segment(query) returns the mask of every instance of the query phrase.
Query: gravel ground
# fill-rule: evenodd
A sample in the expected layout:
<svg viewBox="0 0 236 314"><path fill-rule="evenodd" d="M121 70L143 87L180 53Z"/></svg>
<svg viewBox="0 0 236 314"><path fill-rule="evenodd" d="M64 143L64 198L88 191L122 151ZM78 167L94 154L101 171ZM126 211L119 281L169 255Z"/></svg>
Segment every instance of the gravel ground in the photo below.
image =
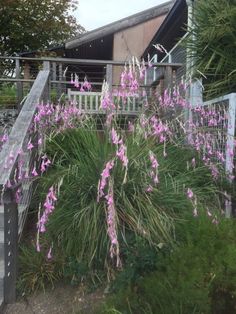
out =
<svg viewBox="0 0 236 314"><path fill-rule="evenodd" d="M86 314L96 314L96 307L101 304L104 299L103 291L97 291L93 293L88 294L84 294L79 288L68 286L63 286L61 285L52 290L47 290L45 293L43 292L27 297L22 298L15 303L7 305L3 310L3 314Z"/></svg>

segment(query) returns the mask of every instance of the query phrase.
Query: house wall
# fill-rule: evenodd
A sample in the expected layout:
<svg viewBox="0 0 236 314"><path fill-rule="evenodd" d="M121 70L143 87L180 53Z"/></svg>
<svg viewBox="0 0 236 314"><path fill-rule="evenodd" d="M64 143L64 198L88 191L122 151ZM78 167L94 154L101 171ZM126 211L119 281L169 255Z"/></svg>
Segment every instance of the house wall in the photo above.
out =
<svg viewBox="0 0 236 314"><path fill-rule="evenodd" d="M118 61L126 61L130 60L134 56L140 58L146 48L159 28L163 21L166 15L162 15L138 25L131 27L121 31L114 34L113 45L113 60ZM120 76L121 71L121 67L116 67L113 71L113 84L118 84Z"/></svg>

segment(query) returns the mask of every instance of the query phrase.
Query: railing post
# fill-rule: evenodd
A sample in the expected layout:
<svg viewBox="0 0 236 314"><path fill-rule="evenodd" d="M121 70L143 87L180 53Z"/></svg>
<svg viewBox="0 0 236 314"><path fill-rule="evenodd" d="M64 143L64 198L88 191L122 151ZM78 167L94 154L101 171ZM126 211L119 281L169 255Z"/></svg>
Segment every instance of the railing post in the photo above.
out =
<svg viewBox="0 0 236 314"><path fill-rule="evenodd" d="M4 262L5 266L4 287L4 303L14 303L16 300L16 284L18 264L17 262L18 252L18 208L15 197L15 189L7 188L3 191L4 217L4 256L5 254Z"/></svg>
<svg viewBox="0 0 236 314"><path fill-rule="evenodd" d="M52 80L55 81L56 81L57 77L57 66L56 62L52 62ZM55 83L53 84L52 85L53 92L56 92L57 99L58 97L58 93L57 86Z"/></svg>
<svg viewBox="0 0 236 314"><path fill-rule="evenodd" d="M113 66L111 64L107 64L106 67L106 80L109 86L109 90L110 94L112 92L113 76Z"/></svg>
<svg viewBox="0 0 236 314"><path fill-rule="evenodd" d="M47 87L45 89L43 100L45 102L47 102L51 100L50 97L51 85L50 80L50 76L49 74L48 84L47 82ZM50 71L50 62L48 61L44 61L43 64L43 70L47 70Z"/></svg>
<svg viewBox="0 0 236 314"><path fill-rule="evenodd" d="M233 157L234 145L235 127L236 107L236 93L231 93L229 99L228 118L227 138L226 145L226 171L230 174L232 174L233 170Z"/></svg>
<svg viewBox="0 0 236 314"><path fill-rule="evenodd" d="M16 83L17 91L16 89L17 95L17 106L19 112L20 110L20 104L23 98L23 87L22 82L18 82ZM21 68L20 67L20 61L21 60L17 59L15 61L15 71L16 79L20 79Z"/></svg>
<svg viewBox="0 0 236 314"><path fill-rule="evenodd" d="M170 91L171 92L172 92L173 78L173 74L172 67L170 66L166 66L164 74L164 87L165 89L169 89Z"/></svg>

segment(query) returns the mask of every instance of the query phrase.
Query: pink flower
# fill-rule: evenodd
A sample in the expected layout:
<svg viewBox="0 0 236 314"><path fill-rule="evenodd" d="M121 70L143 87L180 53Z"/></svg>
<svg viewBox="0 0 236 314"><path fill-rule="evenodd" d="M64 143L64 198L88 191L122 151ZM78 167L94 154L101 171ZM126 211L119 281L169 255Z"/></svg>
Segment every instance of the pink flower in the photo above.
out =
<svg viewBox="0 0 236 314"><path fill-rule="evenodd" d="M32 175L35 177L39 175L38 174L35 167L34 167L32 171Z"/></svg>
<svg viewBox="0 0 236 314"><path fill-rule="evenodd" d="M111 133L112 143L116 145L120 144L121 142L120 138L119 137L119 136L114 128L112 128Z"/></svg>
<svg viewBox="0 0 236 314"><path fill-rule="evenodd" d="M212 221L213 224L218 225L219 223L219 221L216 216L215 216Z"/></svg>
<svg viewBox="0 0 236 314"><path fill-rule="evenodd" d="M159 165L159 164L152 151L149 152L149 157L151 162L151 166L153 169L157 169Z"/></svg>
<svg viewBox="0 0 236 314"><path fill-rule="evenodd" d="M210 209L207 209L207 213L208 217L212 217L212 213L208 210Z"/></svg>
<svg viewBox="0 0 236 314"><path fill-rule="evenodd" d="M115 255L116 256L117 262L117 267L121 267L121 261L119 255L119 246L117 234L117 215L115 207L114 200L113 184L111 180L109 182L109 186L108 195L106 196L108 208L107 206L107 217L108 235L110 239L111 243L110 250L110 255L112 259Z"/></svg>
<svg viewBox="0 0 236 314"><path fill-rule="evenodd" d="M30 150L32 150L33 146L34 147L32 143L31 144L31 140L30 139L27 145L27 149Z"/></svg>
<svg viewBox="0 0 236 314"><path fill-rule="evenodd" d="M194 195L191 189L189 187L187 190L187 195L189 199L192 199Z"/></svg>
<svg viewBox="0 0 236 314"><path fill-rule="evenodd" d="M47 258L48 260L52 259L52 253L51 255L52 251L52 247L51 245L47 254Z"/></svg>
<svg viewBox="0 0 236 314"><path fill-rule="evenodd" d="M107 162L106 165L101 174L101 179L99 180L98 189L98 193L97 200L98 202L103 195L104 197L104 190L107 184L107 181L110 176L110 172L114 166L114 160L111 160Z"/></svg>
<svg viewBox="0 0 236 314"><path fill-rule="evenodd" d="M128 165L127 151L126 153L127 149L126 146L123 144L121 144L116 154L116 155L120 160L123 164L124 167L127 167Z"/></svg>
<svg viewBox="0 0 236 314"><path fill-rule="evenodd" d="M153 187L150 185L146 188L146 192L147 192L149 193L153 191Z"/></svg>
<svg viewBox="0 0 236 314"><path fill-rule="evenodd" d="M39 138L38 141L38 145L42 145L42 138Z"/></svg>
<svg viewBox="0 0 236 314"><path fill-rule="evenodd" d="M196 162L195 158L192 158L191 164L193 165L191 166L195 168L196 166Z"/></svg>

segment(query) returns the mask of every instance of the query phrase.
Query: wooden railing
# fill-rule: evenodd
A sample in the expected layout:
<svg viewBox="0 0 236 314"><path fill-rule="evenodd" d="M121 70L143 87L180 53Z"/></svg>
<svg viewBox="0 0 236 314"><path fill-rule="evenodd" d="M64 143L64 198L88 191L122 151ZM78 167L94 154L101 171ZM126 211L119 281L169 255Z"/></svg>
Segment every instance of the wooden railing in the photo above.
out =
<svg viewBox="0 0 236 314"><path fill-rule="evenodd" d="M119 74L124 66L127 62L123 61L105 60L76 59L68 58L52 58L48 57L40 58L14 57L6 57L0 56L0 63L8 59L14 64L15 63L14 77L0 77L0 82L14 82L17 86L17 93L18 105L25 94L25 92L34 81L38 68L42 67L43 63L47 62L50 69L50 79L51 89L57 93L58 98L60 98L61 92L67 94L67 90L70 83L71 74L75 73L78 74L81 80L86 76L93 87L92 92L100 92L104 79L108 82L110 88L119 88ZM163 69L165 79L164 82L165 88L170 88L173 84L173 73L183 64L175 63L162 63L154 62L152 67L156 69L158 68ZM153 80L147 82L147 79L144 84L146 91L151 90L152 86Z"/></svg>
<svg viewBox="0 0 236 314"><path fill-rule="evenodd" d="M73 103L75 103L77 108L83 113L90 114L106 114L106 111L101 108L101 92L84 92L74 91L68 88L68 100ZM116 108L116 113L120 115L137 115L141 113L144 108L144 104L143 97L141 98L138 94L135 98L135 96L125 97L125 100L120 97L113 96L113 102Z"/></svg>
<svg viewBox="0 0 236 314"><path fill-rule="evenodd" d="M38 152L37 130L32 129L32 124L33 118L37 109L37 105L42 101L48 100L49 74L49 70L42 70L39 73L33 85L14 125L9 136L8 142L4 145L0 154L0 181L1 203L0 207L1 211L0 222L5 238L0 240L5 242L0 244L0 246L4 244L3 253L0 249L0 260L4 267L2 273L4 278L0 278L0 284L4 287L0 287L0 291L3 290L3 298L4 302L9 303L14 302L16 298L17 255L17 251L19 235L19 211L23 211L28 207L31 196L31 186L32 182L29 178L36 161ZM33 149L29 149L28 144L30 140L33 145Z"/></svg>

